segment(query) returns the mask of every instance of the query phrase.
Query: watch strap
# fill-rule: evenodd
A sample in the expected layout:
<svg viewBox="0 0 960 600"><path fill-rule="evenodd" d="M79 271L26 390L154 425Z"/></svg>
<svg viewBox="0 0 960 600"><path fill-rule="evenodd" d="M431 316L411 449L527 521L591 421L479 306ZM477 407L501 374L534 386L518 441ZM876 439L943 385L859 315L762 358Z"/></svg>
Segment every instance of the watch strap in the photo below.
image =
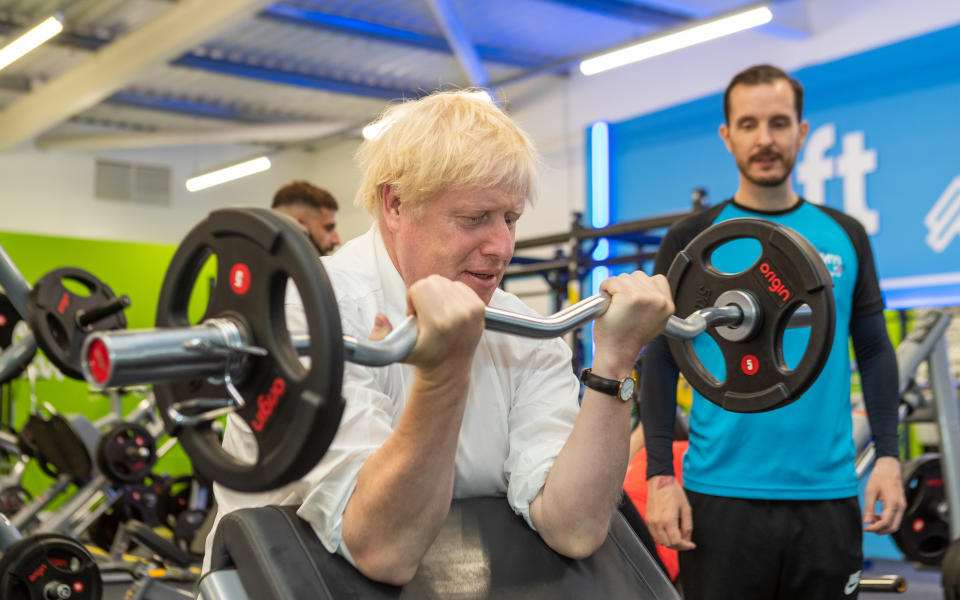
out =
<svg viewBox="0 0 960 600"><path fill-rule="evenodd" d="M619 390L621 385L621 381L614 379L605 378L594 374L590 368L587 368L582 371L580 379L585 386L596 391L613 396L618 396Z"/></svg>

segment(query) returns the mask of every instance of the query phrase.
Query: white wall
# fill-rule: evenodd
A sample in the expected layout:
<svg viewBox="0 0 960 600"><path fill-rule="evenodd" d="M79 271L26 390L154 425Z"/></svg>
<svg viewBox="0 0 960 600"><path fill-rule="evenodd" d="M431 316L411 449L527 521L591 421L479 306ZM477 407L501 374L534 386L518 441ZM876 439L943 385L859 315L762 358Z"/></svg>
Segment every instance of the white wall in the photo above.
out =
<svg viewBox="0 0 960 600"><path fill-rule="evenodd" d="M176 243L212 209L234 205L268 207L276 188L295 177L301 177L312 163L310 153L288 152L274 157L273 166L268 172L195 193L188 192L183 185L186 178L199 172L255 156L263 151L253 148L210 148L151 150L99 153L97 157L141 164L161 165L171 168L171 203L166 206L140 205L94 198L94 155L66 152L38 152L27 146L0 155L0 196L4 217L0 223L1 230L73 237L124 240L160 243Z"/></svg>
<svg viewBox="0 0 960 600"><path fill-rule="evenodd" d="M621 120L721 91L732 74L751 64L768 61L790 70L818 63L960 23L960 2L949 0L808 0L808 19L815 34L800 40L754 32L748 32L588 78L576 73L567 78L544 78L504 91L508 109L535 140L543 153L544 170L539 201L519 222L519 238L569 229L571 211L583 209L585 197L583 131L595 120ZM353 237L368 228L371 218L351 203L359 175L351 159L357 140L331 141L313 152L288 151L275 156L272 170L196 194L187 193L182 182L195 172L252 156L257 149L241 147L180 148L103 153L101 157L170 166L173 170L173 199L168 207L132 206L93 198L93 155L64 152L38 152L28 145L0 155L0 230L68 236L175 243L211 209L231 205L267 205L275 189L295 178L305 178L330 189L342 204L338 218L343 237Z"/></svg>

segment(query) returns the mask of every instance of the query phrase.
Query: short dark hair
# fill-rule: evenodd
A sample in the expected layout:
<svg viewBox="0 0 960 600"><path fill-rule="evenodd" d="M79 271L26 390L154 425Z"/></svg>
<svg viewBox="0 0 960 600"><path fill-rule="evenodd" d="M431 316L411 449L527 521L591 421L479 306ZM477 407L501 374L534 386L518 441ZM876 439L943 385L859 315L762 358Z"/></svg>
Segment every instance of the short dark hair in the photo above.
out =
<svg viewBox="0 0 960 600"><path fill-rule="evenodd" d="M788 82L793 90L795 106L798 121L802 120L803 98L803 88L801 84L780 68L766 64L752 66L735 75L726 88L723 98L723 104L725 121L729 126L730 106L730 92L738 84L751 85L768 84L778 80L784 80Z"/></svg>
<svg viewBox="0 0 960 600"><path fill-rule="evenodd" d="M273 199L272 209L300 205L316 209L328 209L334 211L338 211L338 204L330 192L303 180L296 180L282 187L277 191Z"/></svg>

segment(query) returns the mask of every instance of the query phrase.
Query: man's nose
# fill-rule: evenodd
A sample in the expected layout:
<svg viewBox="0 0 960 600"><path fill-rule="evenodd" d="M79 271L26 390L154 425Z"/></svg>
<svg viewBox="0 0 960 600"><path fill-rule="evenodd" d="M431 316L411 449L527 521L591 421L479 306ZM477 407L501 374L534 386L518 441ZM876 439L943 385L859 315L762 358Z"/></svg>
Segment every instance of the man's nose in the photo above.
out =
<svg viewBox="0 0 960 600"><path fill-rule="evenodd" d="M773 140L770 128L765 124L761 124L758 128L758 144L765 147L771 145Z"/></svg>
<svg viewBox="0 0 960 600"><path fill-rule="evenodd" d="M484 254L498 257L505 261L509 260L513 253L515 242L514 233L506 222L501 222L492 226L483 249Z"/></svg>

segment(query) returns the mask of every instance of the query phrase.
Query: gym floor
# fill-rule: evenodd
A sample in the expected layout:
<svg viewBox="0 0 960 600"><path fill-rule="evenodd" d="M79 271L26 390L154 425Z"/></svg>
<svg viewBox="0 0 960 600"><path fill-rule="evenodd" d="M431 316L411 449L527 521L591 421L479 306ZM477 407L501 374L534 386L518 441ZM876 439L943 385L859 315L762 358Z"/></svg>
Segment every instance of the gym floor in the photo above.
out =
<svg viewBox="0 0 960 600"><path fill-rule="evenodd" d="M870 559L864 573L864 577L878 576L892 574L900 575L907 580L907 590L902 594L895 594L879 592L863 592L858 595L861 600L878 600L895 598L899 600L938 600L943 598L941 582L941 573L939 569L891 559Z"/></svg>
<svg viewBox="0 0 960 600"><path fill-rule="evenodd" d="M895 594L879 592L863 592L859 594L860 600L887 600L895 598L899 600L940 600L943 596L941 585L941 574L939 569L915 565L911 563L888 559L870 559L868 563L868 567L864 572L865 577L895 574L902 576L907 579L907 590L902 594ZM107 586L102 600L124 600L129 585L112 584ZM184 586L180 588L192 592L192 586Z"/></svg>

